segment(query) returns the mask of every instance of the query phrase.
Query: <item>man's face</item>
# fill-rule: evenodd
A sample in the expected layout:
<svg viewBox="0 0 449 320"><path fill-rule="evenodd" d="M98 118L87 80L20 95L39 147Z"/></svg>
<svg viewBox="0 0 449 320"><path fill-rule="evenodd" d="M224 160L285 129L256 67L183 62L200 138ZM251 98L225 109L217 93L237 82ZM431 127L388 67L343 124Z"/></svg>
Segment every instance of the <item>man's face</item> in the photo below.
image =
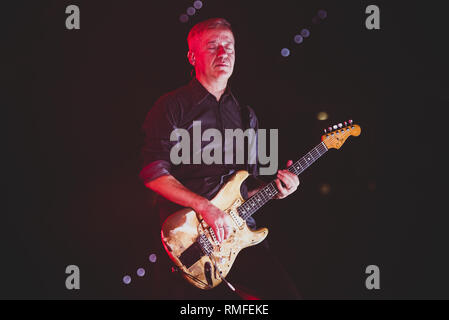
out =
<svg viewBox="0 0 449 320"><path fill-rule="evenodd" d="M198 75L211 79L228 79L231 75L233 71L235 59L234 37L231 31L227 29L208 29L204 31L197 37L194 50L190 62L195 66L195 70Z"/></svg>

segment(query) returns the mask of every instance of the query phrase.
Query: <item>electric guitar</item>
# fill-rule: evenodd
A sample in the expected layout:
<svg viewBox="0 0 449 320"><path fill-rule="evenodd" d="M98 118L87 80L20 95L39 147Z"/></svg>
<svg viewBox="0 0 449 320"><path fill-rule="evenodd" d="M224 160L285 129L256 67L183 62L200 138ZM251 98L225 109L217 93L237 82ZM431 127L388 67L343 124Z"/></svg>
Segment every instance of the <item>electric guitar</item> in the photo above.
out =
<svg viewBox="0 0 449 320"><path fill-rule="evenodd" d="M249 229L245 221L278 193L274 180L245 201L240 194L240 187L242 183L250 174L246 171L242 170L235 173L210 202L228 214L233 222L233 230L227 239L219 244L213 231L191 208L182 209L172 214L164 221L161 232L161 239L167 253L185 279L193 285L201 289L212 289L223 281L234 290L232 286L225 278L232 266L239 252L244 248L258 244L267 237L268 229L263 227L254 231ZM350 121L344 124L335 125L326 129L321 142L303 157L291 165L287 170L297 175L303 172L314 162L332 148L339 149L349 136L358 136L361 132L360 126Z"/></svg>

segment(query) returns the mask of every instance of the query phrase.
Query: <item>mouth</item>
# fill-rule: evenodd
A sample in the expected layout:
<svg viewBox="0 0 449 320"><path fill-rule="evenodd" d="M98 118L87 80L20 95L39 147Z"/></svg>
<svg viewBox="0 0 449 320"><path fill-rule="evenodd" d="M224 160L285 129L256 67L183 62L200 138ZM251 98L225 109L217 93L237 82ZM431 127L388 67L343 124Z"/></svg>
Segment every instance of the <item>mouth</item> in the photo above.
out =
<svg viewBox="0 0 449 320"><path fill-rule="evenodd" d="M215 66L216 67L229 67L229 63L223 62L218 62L220 63L216 63Z"/></svg>

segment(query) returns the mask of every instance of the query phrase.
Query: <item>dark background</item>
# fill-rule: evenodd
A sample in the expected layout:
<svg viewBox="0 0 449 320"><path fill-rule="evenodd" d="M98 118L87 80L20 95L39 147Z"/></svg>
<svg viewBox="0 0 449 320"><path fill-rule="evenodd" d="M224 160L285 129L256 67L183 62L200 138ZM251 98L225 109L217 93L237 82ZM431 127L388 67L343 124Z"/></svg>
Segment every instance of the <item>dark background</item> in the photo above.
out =
<svg viewBox="0 0 449 320"><path fill-rule="evenodd" d="M147 260L150 253L160 254L156 215L148 209L149 193L138 180L140 148L144 140L140 128L149 109L159 96L188 82L191 69L186 59L188 30L195 23L208 18L220 16L230 20L236 36L236 66L231 81L236 95L255 109L262 128L279 128L281 167L289 159L296 160L318 143L324 127L353 118L362 128L361 137L349 139L340 151L332 150L300 176L301 186L297 192L285 200L273 202L256 215L259 226L269 226L271 246L290 273L305 299L393 299L448 298L447 209L437 201L444 200L443 173L436 165L445 151L444 112L449 103L446 54L443 50L447 37L444 9L434 1L239 1L205 0L202 8L185 25L177 19L194 1L78 1L15 1L15 6L2 4L4 40L2 44L7 113L6 193L7 207L2 217L1 298L121 298L151 298L156 289L151 282L153 265ZM68 291L65 287L65 267L71 264L79 265L81 272L81 290ZM81 13L81 30L67 30L65 8L71 4L79 5ZM380 267L381 290L365 289L365 268L372 264ZM381 30L367 30L365 9L371 3L380 7ZM305 27L310 29L312 35L300 44L293 43L293 36ZM319 9L325 9L329 16L319 24L313 24L312 19ZM328 121L316 120L320 110L329 113ZM138 266L148 270L144 278L135 277ZM126 273L134 279L128 287L121 282ZM286 59L279 54L284 46L292 52ZM331 187L327 196L319 191L324 183Z"/></svg>

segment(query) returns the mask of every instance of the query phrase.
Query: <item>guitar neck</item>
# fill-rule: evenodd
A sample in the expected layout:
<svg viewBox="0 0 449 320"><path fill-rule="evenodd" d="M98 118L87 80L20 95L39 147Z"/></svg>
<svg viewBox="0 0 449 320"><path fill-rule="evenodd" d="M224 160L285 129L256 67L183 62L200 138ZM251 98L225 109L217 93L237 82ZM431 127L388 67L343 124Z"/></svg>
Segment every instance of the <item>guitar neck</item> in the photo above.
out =
<svg viewBox="0 0 449 320"><path fill-rule="evenodd" d="M270 200L274 198L279 192L277 189L275 181L273 180L248 199L237 209L239 214L242 219L246 220L251 216L259 209ZM287 170L297 175L301 174L304 171L313 163L324 154L329 150L324 143L325 142L321 142L304 156L290 166Z"/></svg>

